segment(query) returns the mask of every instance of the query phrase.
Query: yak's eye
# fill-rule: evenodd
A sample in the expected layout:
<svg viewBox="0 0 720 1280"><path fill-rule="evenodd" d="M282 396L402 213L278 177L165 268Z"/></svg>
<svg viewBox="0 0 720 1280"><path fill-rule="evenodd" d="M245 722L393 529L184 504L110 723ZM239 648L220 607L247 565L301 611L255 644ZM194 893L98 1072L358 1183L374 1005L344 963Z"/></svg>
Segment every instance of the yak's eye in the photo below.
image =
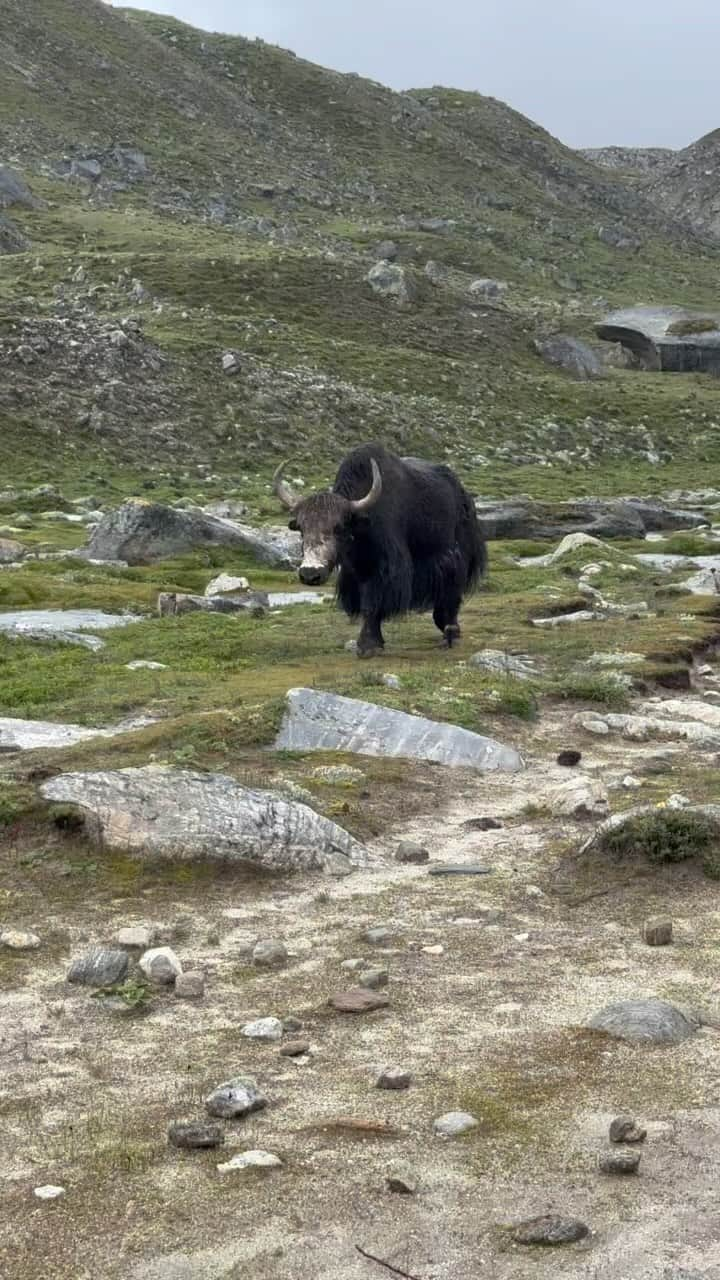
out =
<svg viewBox="0 0 720 1280"><path fill-rule="evenodd" d="M288 522L288 529L294 532L299 531L299 527L296 518L291 518Z"/></svg>

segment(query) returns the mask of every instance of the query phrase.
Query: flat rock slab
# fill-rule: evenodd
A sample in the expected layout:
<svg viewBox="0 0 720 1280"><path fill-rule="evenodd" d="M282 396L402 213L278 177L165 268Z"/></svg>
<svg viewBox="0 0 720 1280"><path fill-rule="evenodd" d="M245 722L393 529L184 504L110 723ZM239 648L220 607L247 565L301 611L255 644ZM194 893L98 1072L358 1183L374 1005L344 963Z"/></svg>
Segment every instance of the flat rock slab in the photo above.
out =
<svg viewBox="0 0 720 1280"><path fill-rule="evenodd" d="M328 1002L331 1007L340 1013L353 1014L360 1014L387 1007L389 1003L389 998L386 994L373 990L357 987L335 995Z"/></svg>
<svg viewBox="0 0 720 1280"><path fill-rule="evenodd" d="M455 876L468 875L472 876L485 875L493 874L493 868L475 864L441 864L429 868L428 874L432 876Z"/></svg>
<svg viewBox="0 0 720 1280"><path fill-rule="evenodd" d="M76 805L92 819L88 829L105 848L135 853L142 856L179 859L205 858L215 861L244 864L268 871L322 870L329 874L344 874L369 862L366 850L345 831L304 805L267 791L256 791L239 786L231 777L150 766L106 772L63 774L43 784L40 791L45 799Z"/></svg>
<svg viewBox="0 0 720 1280"><path fill-rule="evenodd" d="M72 610L29 610L5 611L0 613L0 631L18 637L36 638L43 633L52 639L61 634L70 635L77 632L105 630L128 625L141 620L138 615L128 614L112 614L96 609L76 609Z"/></svg>
<svg viewBox="0 0 720 1280"><path fill-rule="evenodd" d="M523 761L514 749L459 727L430 720L366 702L308 689L299 688L288 691L285 717L274 745L276 750L335 750L376 757L411 758L457 767L473 768L481 772L492 771L516 772L523 768Z"/></svg>
<svg viewBox="0 0 720 1280"><path fill-rule="evenodd" d="M592 1017L587 1025L592 1029L604 1032L613 1037L632 1043L677 1044L690 1037L698 1030L701 1022L688 1011L683 1010L663 1000L649 999L623 1001L606 1007Z"/></svg>
<svg viewBox="0 0 720 1280"><path fill-rule="evenodd" d="M516 1243L527 1245L552 1246L574 1243L588 1236L589 1228L581 1220L551 1215L545 1215L519 1224L513 1231L513 1238Z"/></svg>
<svg viewBox="0 0 720 1280"><path fill-rule="evenodd" d="M0 750L32 750L44 748L62 748L95 738L113 738L151 721L131 722L112 728L89 728L72 724L4 718L0 718Z"/></svg>

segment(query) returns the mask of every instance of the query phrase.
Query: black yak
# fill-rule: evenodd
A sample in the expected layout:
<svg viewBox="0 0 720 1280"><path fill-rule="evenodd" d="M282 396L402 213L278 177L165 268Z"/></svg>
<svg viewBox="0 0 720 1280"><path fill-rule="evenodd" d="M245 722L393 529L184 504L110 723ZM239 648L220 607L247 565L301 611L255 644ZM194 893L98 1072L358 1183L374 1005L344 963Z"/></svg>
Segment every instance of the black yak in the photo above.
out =
<svg viewBox="0 0 720 1280"><path fill-rule="evenodd" d="M302 534L303 556L299 571L300 580L309 586L325 583L334 568L338 568L337 593L340 606L350 618L363 618L357 645L358 657L368 657L383 650L382 622L410 611L433 609L433 618L448 648L459 637L458 612L464 595L474 587L486 566L486 552L473 501L450 468L416 459L397 457L378 444L366 444L350 452L340 465L332 489L301 498L282 479L283 465L274 476L274 491L292 515L288 526Z"/></svg>

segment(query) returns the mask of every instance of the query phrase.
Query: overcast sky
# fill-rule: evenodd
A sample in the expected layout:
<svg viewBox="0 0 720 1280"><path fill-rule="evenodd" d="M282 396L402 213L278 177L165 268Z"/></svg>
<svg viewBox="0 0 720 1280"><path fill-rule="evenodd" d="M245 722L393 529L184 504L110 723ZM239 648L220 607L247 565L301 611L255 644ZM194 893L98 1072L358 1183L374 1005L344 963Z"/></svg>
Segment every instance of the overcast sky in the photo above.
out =
<svg viewBox="0 0 720 1280"><path fill-rule="evenodd" d="M170 14L205 29L261 37L326 66L359 73L399 89L443 85L475 90L507 101L572 146L597 146L606 144L683 146L720 125L718 55L720 48L720 0L697 0L687 12L673 0L243 0L143 0L140 7Z"/></svg>

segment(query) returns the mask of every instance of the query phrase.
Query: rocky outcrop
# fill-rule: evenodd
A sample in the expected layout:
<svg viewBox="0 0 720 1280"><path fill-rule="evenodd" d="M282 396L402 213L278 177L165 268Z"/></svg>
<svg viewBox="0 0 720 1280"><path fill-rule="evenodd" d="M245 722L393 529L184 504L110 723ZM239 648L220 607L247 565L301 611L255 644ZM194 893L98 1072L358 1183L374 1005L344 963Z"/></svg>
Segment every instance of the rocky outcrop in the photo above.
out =
<svg viewBox="0 0 720 1280"><path fill-rule="evenodd" d="M287 696L287 710L275 744L276 750L336 750L378 757L409 758L457 767L467 767L483 772L496 770L513 772L523 768L522 759L514 749L460 727L415 716L370 703L309 689L292 689Z"/></svg>
<svg viewBox="0 0 720 1280"><path fill-rule="evenodd" d="M226 614L243 614L254 617L262 617L269 606L269 599L267 593L259 592L250 592L241 596L226 595L212 596L200 596L188 594L163 592L158 595L158 612L160 616L175 616L193 612L208 612Z"/></svg>
<svg viewBox="0 0 720 1280"><path fill-rule="evenodd" d="M479 499L475 502L478 518L485 537L490 540L537 539L560 539L570 534L583 533L598 538L641 538L649 531L688 529L707 523L698 512L677 510L665 504L632 497L614 500L586 499L551 506L539 503L528 497L521 496L505 500Z"/></svg>
<svg viewBox="0 0 720 1280"><path fill-rule="evenodd" d="M171 557L204 546L221 546L238 548L247 551L263 563L280 568L292 568L300 561L301 537L283 528L257 529L226 519L209 515L199 509L183 510L132 498L102 519L93 531L86 549L89 559L123 560L132 565L145 564Z"/></svg>
<svg viewBox="0 0 720 1280"><path fill-rule="evenodd" d="M346 874L355 866L365 866L369 860L365 849L349 833L305 806L269 791L248 790L226 775L193 773L164 767L151 766L114 771L62 774L40 787L44 799L76 805L86 816L87 829L101 847L151 857L185 860L196 858L243 865L270 872L285 872L321 870L334 875Z"/></svg>
<svg viewBox="0 0 720 1280"><path fill-rule="evenodd" d="M580 340L567 334L558 333L543 339L536 339L533 344L535 351L548 364L560 368L576 379L585 381L605 376L605 370L601 361L592 348Z"/></svg>
<svg viewBox="0 0 720 1280"><path fill-rule="evenodd" d="M596 327L597 336L606 341L621 344L631 352L643 369L661 372L704 372L720 376L720 313L692 311L678 306L656 307L639 306L609 314Z"/></svg>
<svg viewBox="0 0 720 1280"><path fill-rule="evenodd" d="M386 261L380 261L373 266L366 276L366 280L374 293L400 304L408 304L414 296L414 289L406 271L403 267Z"/></svg>

